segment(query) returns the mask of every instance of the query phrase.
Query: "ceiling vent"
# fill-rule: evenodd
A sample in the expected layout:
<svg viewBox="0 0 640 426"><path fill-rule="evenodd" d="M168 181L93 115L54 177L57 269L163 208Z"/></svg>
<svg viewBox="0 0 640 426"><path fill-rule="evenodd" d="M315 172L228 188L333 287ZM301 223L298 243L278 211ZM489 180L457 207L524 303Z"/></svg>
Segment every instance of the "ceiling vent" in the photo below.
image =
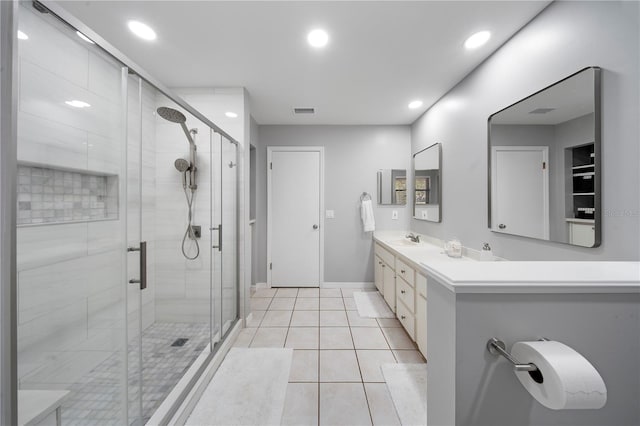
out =
<svg viewBox="0 0 640 426"><path fill-rule="evenodd" d="M315 109L313 108L294 108L294 113L297 114L313 114L315 113Z"/></svg>
<svg viewBox="0 0 640 426"><path fill-rule="evenodd" d="M529 112L529 114L546 114L556 109L554 108L538 108Z"/></svg>

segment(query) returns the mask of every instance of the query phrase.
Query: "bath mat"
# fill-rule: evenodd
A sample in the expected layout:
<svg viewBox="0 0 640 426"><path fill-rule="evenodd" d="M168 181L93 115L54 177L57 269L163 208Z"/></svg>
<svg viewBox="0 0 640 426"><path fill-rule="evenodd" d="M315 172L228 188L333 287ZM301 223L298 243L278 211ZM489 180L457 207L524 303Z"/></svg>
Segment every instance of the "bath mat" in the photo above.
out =
<svg viewBox="0 0 640 426"><path fill-rule="evenodd" d="M353 295L359 316L367 318L395 318L395 315L388 306L380 293L376 291L377 292L354 292Z"/></svg>
<svg viewBox="0 0 640 426"><path fill-rule="evenodd" d="M381 364L382 372L393 402L401 422L402 426L422 426L426 425L427 419L427 392L426 388L427 370L427 364Z"/></svg>
<svg viewBox="0 0 640 426"><path fill-rule="evenodd" d="M232 348L225 358L186 422L186 425L280 425L292 360L293 349L265 348Z"/></svg>

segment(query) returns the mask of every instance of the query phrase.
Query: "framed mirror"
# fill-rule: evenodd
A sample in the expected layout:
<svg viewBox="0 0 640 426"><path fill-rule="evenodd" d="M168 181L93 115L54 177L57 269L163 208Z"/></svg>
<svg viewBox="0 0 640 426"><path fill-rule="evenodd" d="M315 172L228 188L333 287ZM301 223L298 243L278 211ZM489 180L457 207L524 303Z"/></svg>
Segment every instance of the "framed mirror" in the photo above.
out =
<svg viewBox="0 0 640 426"><path fill-rule="evenodd" d="M601 239L601 208L600 67L588 67L493 114L488 118L489 196L489 227L493 232L509 234L585 247L598 247Z"/></svg>
<svg viewBox="0 0 640 426"><path fill-rule="evenodd" d="M413 155L414 184L413 193L413 216L415 219L435 222L441 222L442 211L441 208L441 143L436 143L420 151Z"/></svg>
<svg viewBox="0 0 640 426"><path fill-rule="evenodd" d="M406 169L385 169L378 171L378 182L377 186L378 200L378 205L405 205L406 203L407 194Z"/></svg>

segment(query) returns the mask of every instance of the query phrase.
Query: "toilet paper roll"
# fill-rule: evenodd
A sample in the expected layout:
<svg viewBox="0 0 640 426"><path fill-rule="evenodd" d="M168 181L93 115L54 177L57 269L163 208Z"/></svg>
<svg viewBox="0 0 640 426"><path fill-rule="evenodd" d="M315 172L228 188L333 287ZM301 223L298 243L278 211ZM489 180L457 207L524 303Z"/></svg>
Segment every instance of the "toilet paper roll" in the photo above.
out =
<svg viewBox="0 0 640 426"><path fill-rule="evenodd" d="M557 410L564 409L596 409L601 408L605 405L607 398L607 392L605 384L601 376L589 361L573 349L557 341L535 341L531 342L518 342L513 345L511 355L521 363L532 363L536 365L540 374L523 371L515 371L516 375L527 391L539 402L546 407Z"/></svg>

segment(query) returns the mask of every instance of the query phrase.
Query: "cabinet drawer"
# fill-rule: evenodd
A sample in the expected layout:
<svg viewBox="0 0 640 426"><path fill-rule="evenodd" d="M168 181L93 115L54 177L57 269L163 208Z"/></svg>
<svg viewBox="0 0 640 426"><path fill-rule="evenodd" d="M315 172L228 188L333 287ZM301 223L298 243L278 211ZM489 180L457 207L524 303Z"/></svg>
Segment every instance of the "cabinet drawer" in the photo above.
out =
<svg viewBox="0 0 640 426"><path fill-rule="evenodd" d="M375 250L375 255L376 255L382 259L387 265L393 269L395 266L395 257L392 253L385 249L377 243L376 242L374 252Z"/></svg>
<svg viewBox="0 0 640 426"><path fill-rule="evenodd" d="M401 260L402 259L397 258L395 268L397 275L401 277L412 287L414 286L415 277L415 273L414 269Z"/></svg>
<svg viewBox="0 0 640 426"><path fill-rule="evenodd" d="M414 312L415 297L413 288L406 283L403 279L400 278L396 280L396 286L397 298L403 302L408 310L413 314Z"/></svg>
<svg viewBox="0 0 640 426"><path fill-rule="evenodd" d="M407 309L403 302L399 301L396 307L397 313L397 317L413 341L415 341L415 318L413 314Z"/></svg>
<svg viewBox="0 0 640 426"><path fill-rule="evenodd" d="M426 276L422 275L423 274L416 273L416 286L415 286L417 294L423 296L421 297L427 298L427 280Z"/></svg>

